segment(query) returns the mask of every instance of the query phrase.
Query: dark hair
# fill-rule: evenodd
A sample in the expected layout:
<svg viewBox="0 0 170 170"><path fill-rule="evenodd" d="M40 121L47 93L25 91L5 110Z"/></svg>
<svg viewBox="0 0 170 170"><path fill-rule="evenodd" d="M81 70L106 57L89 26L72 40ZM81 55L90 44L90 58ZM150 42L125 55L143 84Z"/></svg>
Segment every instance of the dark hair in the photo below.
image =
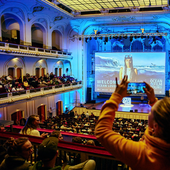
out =
<svg viewBox="0 0 170 170"><path fill-rule="evenodd" d="M59 136L61 132L56 130L54 131L50 134L50 137L54 137L59 138Z"/></svg>
<svg viewBox="0 0 170 170"><path fill-rule="evenodd" d="M36 129L35 125L32 123L37 119L35 118L40 116L37 115L30 115L32 116L28 116L30 117L28 118L24 127L22 130L22 133L25 134L26 134L27 130L27 129L31 128L29 129Z"/></svg>
<svg viewBox="0 0 170 170"><path fill-rule="evenodd" d="M73 137L72 142L77 143L81 143L82 145L82 138L80 137Z"/></svg>
<svg viewBox="0 0 170 170"><path fill-rule="evenodd" d="M15 139L12 137L8 139L4 145L5 148L7 148L7 153L10 155L16 155L16 152L22 152L22 147L29 139L26 137L21 137L17 139Z"/></svg>
<svg viewBox="0 0 170 170"><path fill-rule="evenodd" d="M160 100L158 105L157 106L153 111L154 118L155 120L161 128L162 130L162 139L166 141L168 143L170 143L170 99L169 97L165 97L165 98Z"/></svg>

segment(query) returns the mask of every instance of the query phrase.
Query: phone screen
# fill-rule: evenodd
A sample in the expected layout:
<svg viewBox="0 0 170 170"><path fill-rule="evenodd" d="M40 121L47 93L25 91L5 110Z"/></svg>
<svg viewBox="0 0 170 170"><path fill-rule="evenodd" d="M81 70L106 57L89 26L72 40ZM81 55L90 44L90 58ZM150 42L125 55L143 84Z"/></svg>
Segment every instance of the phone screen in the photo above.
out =
<svg viewBox="0 0 170 170"><path fill-rule="evenodd" d="M127 93L132 94L142 94L146 92L142 89L145 88L146 88L146 84L142 82L132 82L128 83Z"/></svg>

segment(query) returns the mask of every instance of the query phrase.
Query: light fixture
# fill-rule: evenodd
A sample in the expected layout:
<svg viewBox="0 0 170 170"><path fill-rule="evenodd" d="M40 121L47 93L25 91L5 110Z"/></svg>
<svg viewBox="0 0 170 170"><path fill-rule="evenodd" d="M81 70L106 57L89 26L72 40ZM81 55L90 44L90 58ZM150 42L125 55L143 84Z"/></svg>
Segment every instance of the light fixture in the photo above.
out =
<svg viewBox="0 0 170 170"><path fill-rule="evenodd" d="M138 37L138 38L143 36L144 37L149 36L153 37L151 36L166 36L169 34L165 32L154 32L152 33L123 33L123 37L127 38L128 37L132 36L133 37ZM112 34L97 34L81 35L74 35L75 38L79 38L79 37L84 38L88 38L92 37L91 38L95 37L101 39L104 37L111 37L115 38L122 37L122 33L116 33Z"/></svg>
<svg viewBox="0 0 170 170"><path fill-rule="evenodd" d="M86 36L85 41L87 44L88 39Z"/></svg>

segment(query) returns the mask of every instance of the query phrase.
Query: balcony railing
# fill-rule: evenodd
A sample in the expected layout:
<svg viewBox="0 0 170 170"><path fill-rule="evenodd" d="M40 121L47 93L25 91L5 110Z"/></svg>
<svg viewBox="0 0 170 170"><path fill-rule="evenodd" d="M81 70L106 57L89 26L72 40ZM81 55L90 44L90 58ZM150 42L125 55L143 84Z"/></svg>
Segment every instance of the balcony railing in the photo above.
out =
<svg viewBox="0 0 170 170"><path fill-rule="evenodd" d="M0 42L0 53L8 53L6 54L12 53L12 55L22 55L23 57L23 55L35 57L41 56L42 58L43 56L49 58L70 58L70 59L72 58L71 53L72 52L67 52L54 50L41 48L28 46L16 44L8 43L4 42Z"/></svg>
<svg viewBox="0 0 170 170"><path fill-rule="evenodd" d="M74 161L76 153L77 154L80 154L81 163L87 159L94 159L96 162L96 169L99 170L104 170L102 169L111 170L128 170L129 168L124 164L117 160L107 151L106 151L104 147L95 146L91 146L87 145L79 144L71 142L63 141L59 141L58 145L58 149L60 153L60 157L58 163L58 165L61 165L62 156L61 158L62 152L63 150L66 157L66 152L69 157L69 160L73 159ZM37 160L37 150L39 145L43 140L45 138L31 136L27 135L22 135L17 133L7 132L1 132L0 130L0 141L2 145L7 139L11 137L16 138L23 137L28 137L32 144L33 144L34 152L34 156L31 156L31 163L35 163Z"/></svg>
<svg viewBox="0 0 170 170"><path fill-rule="evenodd" d="M58 85L42 87L40 88L31 89L20 91L5 93L1 93L0 96L0 105L3 104L10 103L26 99L27 100L36 97L48 95L52 94L56 94L60 92L64 92L73 90L77 89L82 88L82 83L80 80L79 82L67 84Z"/></svg>

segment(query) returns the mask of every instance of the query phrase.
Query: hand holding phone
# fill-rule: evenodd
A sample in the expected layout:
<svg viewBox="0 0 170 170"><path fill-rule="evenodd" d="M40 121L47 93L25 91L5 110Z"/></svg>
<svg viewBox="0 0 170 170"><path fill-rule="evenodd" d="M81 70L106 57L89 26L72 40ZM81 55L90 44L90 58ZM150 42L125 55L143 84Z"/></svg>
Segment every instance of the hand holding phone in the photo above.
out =
<svg viewBox="0 0 170 170"><path fill-rule="evenodd" d="M146 83L142 82L130 82L129 84L128 82L127 93L130 94L141 94L145 93L144 89L142 88L146 88Z"/></svg>

